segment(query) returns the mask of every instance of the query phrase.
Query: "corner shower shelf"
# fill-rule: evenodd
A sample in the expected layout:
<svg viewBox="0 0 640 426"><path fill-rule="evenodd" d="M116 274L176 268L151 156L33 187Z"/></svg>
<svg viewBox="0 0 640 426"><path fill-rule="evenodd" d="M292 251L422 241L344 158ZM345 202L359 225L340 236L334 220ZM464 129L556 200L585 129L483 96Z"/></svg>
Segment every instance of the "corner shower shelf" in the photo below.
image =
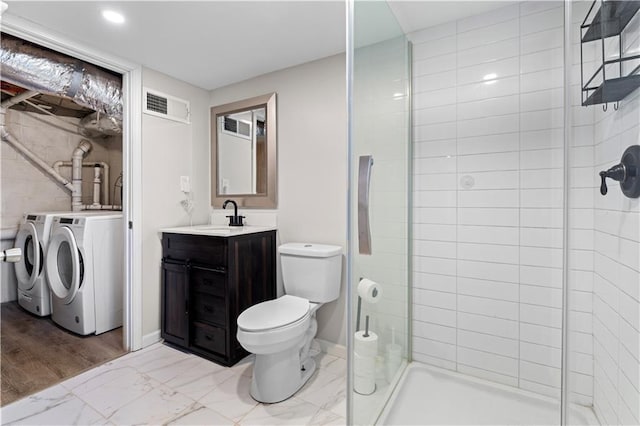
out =
<svg viewBox="0 0 640 426"><path fill-rule="evenodd" d="M640 59L638 54L625 56L623 50L622 34L625 28L640 9L640 1L594 0L581 26L581 72L582 102L583 106L612 102L617 102L621 100L640 86L640 67L637 63ZM587 43L600 40L602 60L600 65L591 77L584 84L584 65L583 46ZM605 61L605 39L618 36L618 48L617 57ZM625 72L624 64L637 65L629 72ZM600 6L589 23L587 22L597 4ZM614 69L615 77L607 79L607 73Z"/></svg>

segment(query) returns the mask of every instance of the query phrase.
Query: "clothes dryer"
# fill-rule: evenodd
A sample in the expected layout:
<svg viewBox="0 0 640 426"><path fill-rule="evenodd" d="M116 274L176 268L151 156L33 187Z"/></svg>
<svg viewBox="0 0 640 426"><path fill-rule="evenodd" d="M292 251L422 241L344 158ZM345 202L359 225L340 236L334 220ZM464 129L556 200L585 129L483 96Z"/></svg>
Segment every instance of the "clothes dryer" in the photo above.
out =
<svg viewBox="0 0 640 426"><path fill-rule="evenodd" d="M15 270L18 283L17 296L19 305L28 311L39 316L47 316L51 314L50 292L44 271L44 255L49 237L52 222L55 215L65 212L40 212L38 213L28 213L24 215L17 234L15 245L23 250L23 255L21 261L15 264Z"/></svg>
<svg viewBox="0 0 640 426"><path fill-rule="evenodd" d="M122 326L124 275L123 261L124 255L124 231L122 214L111 213L85 216L58 216L54 218L51 229L51 234L45 257L45 271L51 290L52 320L64 328L82 335L99 334Z"/></svg>

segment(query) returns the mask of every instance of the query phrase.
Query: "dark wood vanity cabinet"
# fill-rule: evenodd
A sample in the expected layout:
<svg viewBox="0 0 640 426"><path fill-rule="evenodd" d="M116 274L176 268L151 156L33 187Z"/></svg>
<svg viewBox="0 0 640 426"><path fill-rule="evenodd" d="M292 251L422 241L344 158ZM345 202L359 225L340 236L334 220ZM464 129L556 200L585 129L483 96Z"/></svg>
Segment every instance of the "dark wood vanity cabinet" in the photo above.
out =
<svg viewBox="0 0 640 426"><path fill-rule="evenodd" d="M162 244L161 337L169 343L226 366L232 365L248 354L236 340L237 318L242 311L255 304L276 298L276 247L275 230L227 237L222 237L163 232Z"/></svg>

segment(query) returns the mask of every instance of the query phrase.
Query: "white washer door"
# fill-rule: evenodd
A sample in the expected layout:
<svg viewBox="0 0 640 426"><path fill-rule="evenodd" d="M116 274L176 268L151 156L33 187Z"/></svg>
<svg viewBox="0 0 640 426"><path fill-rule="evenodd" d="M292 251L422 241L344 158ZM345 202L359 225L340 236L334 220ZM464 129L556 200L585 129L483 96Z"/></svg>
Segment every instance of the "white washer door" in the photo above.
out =
<svg viewBox="0 0 640 426"><path fill-rule="evenodd" d="M18 282L18 287L23 290L30 290L34 285L43 268L43 255L41 243L38 238L37 232L35 226L30 222L26 222L21 226L16 238L16 247L22 248L23 254L22 259L14 265Z"/></svg>
<svg viewBox="0 0 640 426"><path fill-rule="evenodd" d="M75 238L72 231L67 227L59 227L52 233L47 250L46 261L46 273L53 296L56 297L66 304L71 303L82 283L84 271L84 267L82 257L78 249Z"/></svg>

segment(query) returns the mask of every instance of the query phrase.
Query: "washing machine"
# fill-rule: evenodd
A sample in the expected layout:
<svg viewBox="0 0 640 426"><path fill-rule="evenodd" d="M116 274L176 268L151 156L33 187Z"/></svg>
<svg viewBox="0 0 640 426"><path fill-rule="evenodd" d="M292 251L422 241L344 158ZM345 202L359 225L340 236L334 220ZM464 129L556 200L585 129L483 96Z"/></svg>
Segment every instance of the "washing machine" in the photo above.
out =
<svg viewBox="0 0 640 426"><path fill-rule="evenodd" d="M99 334L122 326L124 275L123 261L124 255L124 230L122 213L82 216L55 216L51 228L51 233L45 256L45 272L51 291L52 320L61 326L80 335Z"/></svg>
<svg viewBox="0 0 640 426"><path fill-rule="evenodd" d="M29 312L39 316L47 316L51 314L50 293L44 271L44 254L46 249L52 223L55 216L65 212L41 212L39 213L28 213L24 215L17 234L15 246L21 248L23 252L22 260L14 265L18 284L17 295L19 305Z"/></svg>

